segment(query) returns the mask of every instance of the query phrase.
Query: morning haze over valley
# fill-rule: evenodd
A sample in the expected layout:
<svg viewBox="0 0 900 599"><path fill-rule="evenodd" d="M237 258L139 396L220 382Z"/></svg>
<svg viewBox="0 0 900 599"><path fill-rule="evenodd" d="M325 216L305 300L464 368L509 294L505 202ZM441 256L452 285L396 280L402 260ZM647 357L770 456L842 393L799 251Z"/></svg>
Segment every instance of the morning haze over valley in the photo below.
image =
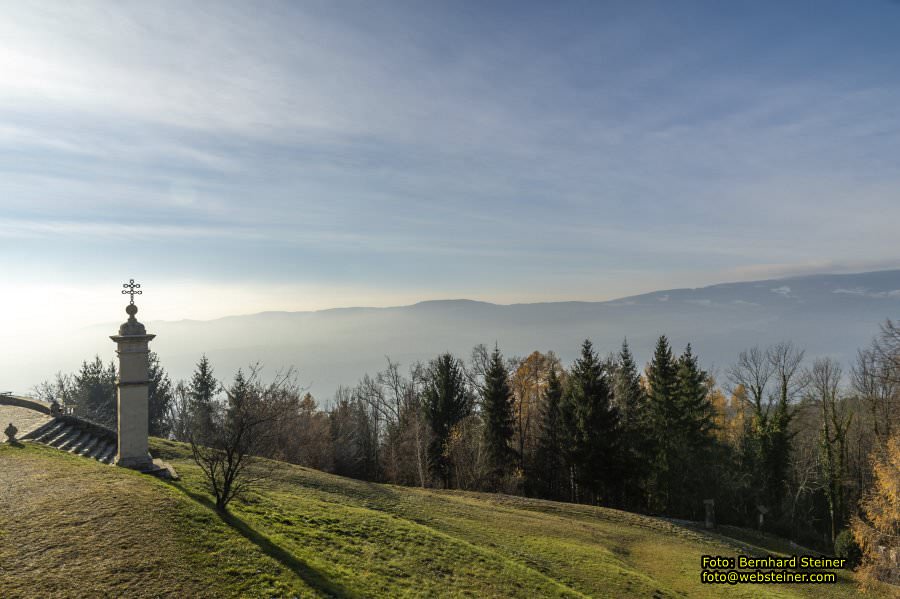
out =
<svg viewBox="0 0 900 599"><path fill-rule="evenodd" d="M386 597L815 597L900 597L900 129L900 3L889 1L495 1L333 0L0 2L0 597L11 597Z"/></svg>
<svg viewBox="0 0 900 599"><path fill-rule="evenodd" d="M574 360L581 340L588 335L602 354L617 351L625 337L640 360L648 360L659 333L665 332L677 348L691 342L710 367L723 370L749 345L764 345L791 338L813 356L826 356L849 362L878 330L879 325L900 303L900 269L867 273L807 276L715 285L694 289L673 289L600 302L551 302L504 305L462 299L430 300L407 306L378 308L352 307L313 311L275 311L205 320L148 321L161 336L156 346L167 356L166 365L175 378L187 378L203 352L228 373L246 365L249 355L272 371L296 365L301 381L316 398L328 403L339 385L353 385L365 374L382 370L388 357L405 367L447 350L465 357L475 345L498 343L510 356L524 356L535 349L556 351L563 360ZM58 371L74 370L86 356L106 353L105 331L115 322L71 329L66 345L22 350L6 359L11 367L1 386L24 391Z"/></svg>

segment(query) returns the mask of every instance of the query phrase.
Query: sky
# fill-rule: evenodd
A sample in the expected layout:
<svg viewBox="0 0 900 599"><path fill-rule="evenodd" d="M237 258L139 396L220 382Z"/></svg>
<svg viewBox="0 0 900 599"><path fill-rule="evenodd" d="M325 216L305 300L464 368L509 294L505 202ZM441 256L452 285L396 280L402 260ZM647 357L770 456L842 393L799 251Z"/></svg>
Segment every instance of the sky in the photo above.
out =
<svg viewBox="0 0 900 599"><path fill-rule="evenodd" d="M121 283L133 277L143 284L142 316L151 320L203 319L263 311L408 304L427 299L466 298L504 303L610 299L651 290L808 273L873 270L900 267L900 3L883 0L863 2L450 2L27 2L0 1L0 331L18 341L122 317Z"/></svg>

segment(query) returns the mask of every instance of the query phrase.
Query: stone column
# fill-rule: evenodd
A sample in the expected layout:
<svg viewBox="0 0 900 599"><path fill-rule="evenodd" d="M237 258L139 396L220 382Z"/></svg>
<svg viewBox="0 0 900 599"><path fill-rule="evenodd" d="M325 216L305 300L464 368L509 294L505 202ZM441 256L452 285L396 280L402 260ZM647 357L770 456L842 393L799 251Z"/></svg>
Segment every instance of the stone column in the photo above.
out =
<svg viewBox="0 0 900 599"><path fill-rule="evenodd" d="M125 308L129 316L128 320L120 326L118 335L109 337L117 344L117 352L119 360L119 371L117 383L118 425L118 449L115 461L116 465L141 470L153 469L153 464L148 452L148 434L149 420L148 413L149 343L156 335L147 334L144 325L136 320L137 306L132 303Z"/></svg>

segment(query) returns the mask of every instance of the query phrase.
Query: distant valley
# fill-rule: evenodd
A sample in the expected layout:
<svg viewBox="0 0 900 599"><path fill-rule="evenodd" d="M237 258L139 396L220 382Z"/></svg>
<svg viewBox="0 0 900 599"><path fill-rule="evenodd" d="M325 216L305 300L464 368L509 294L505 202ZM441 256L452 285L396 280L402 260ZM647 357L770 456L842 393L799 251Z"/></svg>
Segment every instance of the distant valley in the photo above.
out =
<svg viewBox="0 0 900 599"><path fill-rule="evenodd" d="M574 358L583 338L590 338L601 353L617 350L626 335L640 364L647 361L657 336L666 333L677 351L690 341L705 367L721 374L743 348L788 339L806 349L809 356L829 355L848 363L870 340L886 317L900 318L900 269L857 274L821 275L715 285L696 289L673 289L602 302L563 302L505 305L463 300L432 301L392 308L346 308L309 312L271 312L206 321L153 321L149 308L141 312L148 329L159 337L151 344L174 379L188 377L200 354L207 353L221 378L228 378L240 367L259 360L269 375L292 364L315 397L327 402L339 385L354 385L363 374L384 368L386 355L405 366L447 350L467 358L474 344L498 344L507 356L524 356L534 350L553 350L568 364ZM112 359L113 346L109 339L117 322L73 332L64 348L52 347L40 355L6 355L0 377L0 387L21 392L58 370L71 371L95 353Z"/></svg>

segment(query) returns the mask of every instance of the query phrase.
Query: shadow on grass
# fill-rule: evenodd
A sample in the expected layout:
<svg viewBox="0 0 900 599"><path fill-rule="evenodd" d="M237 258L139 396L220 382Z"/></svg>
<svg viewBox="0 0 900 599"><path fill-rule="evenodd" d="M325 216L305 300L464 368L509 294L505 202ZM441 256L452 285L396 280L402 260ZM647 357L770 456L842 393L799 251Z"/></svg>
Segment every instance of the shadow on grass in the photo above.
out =
<svg viewBox="0 0 900 599"><path fill-rule="evenodd" d="M278 562L301 578L305 583L324 596L340 598L355 598L360 596L337 583L275 543L238 516L230 513L222 513L216 510L213 502L206 496L193 492L176 482L169 481L169 484L215 514L224 522L254 544L267 555Z"/></svg>

